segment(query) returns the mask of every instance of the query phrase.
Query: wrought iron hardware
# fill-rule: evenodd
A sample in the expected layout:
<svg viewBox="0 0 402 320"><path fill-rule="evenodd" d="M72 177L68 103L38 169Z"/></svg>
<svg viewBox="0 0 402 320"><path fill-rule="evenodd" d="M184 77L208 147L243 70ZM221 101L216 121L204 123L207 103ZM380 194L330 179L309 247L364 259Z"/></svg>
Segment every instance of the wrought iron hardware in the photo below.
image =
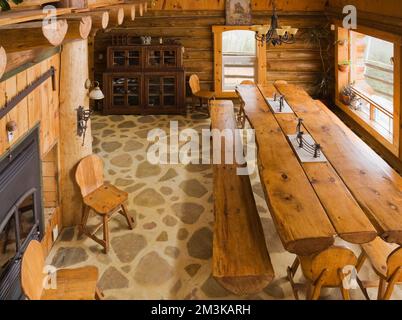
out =
<svg viewBox="0 0 402 320"><path fill-rule="evenodd" d="M319 158L321 155L321 145L316 143L317 144L311 144L304 139L304 133L302 130L303 119L298 118L297 133L297 141L299 145L299 148L303 149L310 154L315 158Z"/></svg>
<svg viewBox="0 0 402 320"><path fill-rule="evenodd" d="M25 98L32 92L49 78L51 77L52 79L52 90L55 92L56 88L55 69L56 68L52 67L51 68L30 84L15 96L13 97L8 101L6 101L4 106L0 107L0 119L2 118L15 107Z"/></svg>
<svg viewBox="0 0 402 320"><path fill-rule="evenodd" d="M85 143L85 138L88 125L88 122L93 112L92 110L88 109L84 109L84 107L80 106L77 110L77 134L79 137L83 137L82 147Z"/></svg>

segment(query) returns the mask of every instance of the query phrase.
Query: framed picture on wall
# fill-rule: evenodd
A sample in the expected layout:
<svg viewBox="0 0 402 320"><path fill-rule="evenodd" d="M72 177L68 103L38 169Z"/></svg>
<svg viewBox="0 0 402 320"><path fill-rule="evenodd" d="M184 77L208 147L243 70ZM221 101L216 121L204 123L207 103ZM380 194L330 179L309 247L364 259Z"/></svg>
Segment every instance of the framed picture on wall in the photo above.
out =
<svg viewBox="0 0 402 320"><path fill-rule="evenodd" d="M252 25L251 6L251 0L226 0L226 25Z"/></svg>

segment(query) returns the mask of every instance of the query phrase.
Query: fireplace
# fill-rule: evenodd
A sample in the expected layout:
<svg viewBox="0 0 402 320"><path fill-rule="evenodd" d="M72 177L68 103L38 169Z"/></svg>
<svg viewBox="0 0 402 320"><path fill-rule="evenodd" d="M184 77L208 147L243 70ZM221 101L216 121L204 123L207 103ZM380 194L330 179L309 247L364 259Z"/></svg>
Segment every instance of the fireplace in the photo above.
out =
<svg viewBox="0 0 402 320"><path fill-rule="evenodd" d="M43 215L41 195L41 166L39 152L39 129L37 127L29 133L25 139L6 153L0 160L0 300L14 300L23 298L20 282L20 278L21 258L27 246L31 240L36 239L41 240L43 236Z"/></svg>

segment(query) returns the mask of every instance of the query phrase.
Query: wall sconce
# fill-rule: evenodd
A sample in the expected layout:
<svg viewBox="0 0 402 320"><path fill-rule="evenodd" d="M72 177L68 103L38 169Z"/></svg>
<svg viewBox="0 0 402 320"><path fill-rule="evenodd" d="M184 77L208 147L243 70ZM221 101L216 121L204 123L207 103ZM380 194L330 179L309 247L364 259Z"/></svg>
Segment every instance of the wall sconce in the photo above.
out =
<svg viewBox="0 0 402 320"><path fill-rule="evenodd" d="M8 121L6 125L7 134L8 142L11 143L14 138L14 134L17 129L17 123L14 121Z"/></svg>
<svg viewBox="0 0 402 320"><path fill-rule="evenodd" d="M84 107L80 106L77 110L77 134L78 136L83 138L82 146L84 146L85 142L85 138L86 132L88 126L88 122L91 116L93 111L89 109L84 109Z"/></svg>
<svg viewBox="0 0 402 320"><path fill-rule="evenodd" d="M92 100L100 100L104 99L104 95L99 86L99 82L97 81L93 81L93 82L89 79L87 79L85 83L85 87L88 91L89 90L92 88L93 88L89 93L89 98Z"/></svg>

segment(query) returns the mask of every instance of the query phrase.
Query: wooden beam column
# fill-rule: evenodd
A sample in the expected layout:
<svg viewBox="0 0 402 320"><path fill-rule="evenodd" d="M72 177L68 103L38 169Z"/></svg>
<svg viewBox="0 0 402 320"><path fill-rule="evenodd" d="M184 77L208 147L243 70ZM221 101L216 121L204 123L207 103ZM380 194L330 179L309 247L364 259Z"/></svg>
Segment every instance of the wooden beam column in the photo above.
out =
<svg viewBox="0 0 402 320"><path fill-rule="evenodd" d="M73 226L79 224L81 218L82 208L82 199L79 187L75 181L75 172L77 165L82 158L92 154L92 148L91 127L89 122L84 146L82 146L82 138L77 136L77 108L80 106L87 108L89 102L88 93L84 86L85 82L88 77L88 44L87 40L79 40L65 43L61 55L60 90L60 147L61 169L61 186L63 226Z"/></svg>
<svg viewBox="0 0 402 320"><path fill-rule="evenodd" d="M35 22L16 24L5 26L0 28L0 45L9 53L28 50L40 47L44 47L57 46L61 44L65 37L68 29L70 29L65 19L60 19L53 23L47 24L44 25L42 22Z"/></svg>

